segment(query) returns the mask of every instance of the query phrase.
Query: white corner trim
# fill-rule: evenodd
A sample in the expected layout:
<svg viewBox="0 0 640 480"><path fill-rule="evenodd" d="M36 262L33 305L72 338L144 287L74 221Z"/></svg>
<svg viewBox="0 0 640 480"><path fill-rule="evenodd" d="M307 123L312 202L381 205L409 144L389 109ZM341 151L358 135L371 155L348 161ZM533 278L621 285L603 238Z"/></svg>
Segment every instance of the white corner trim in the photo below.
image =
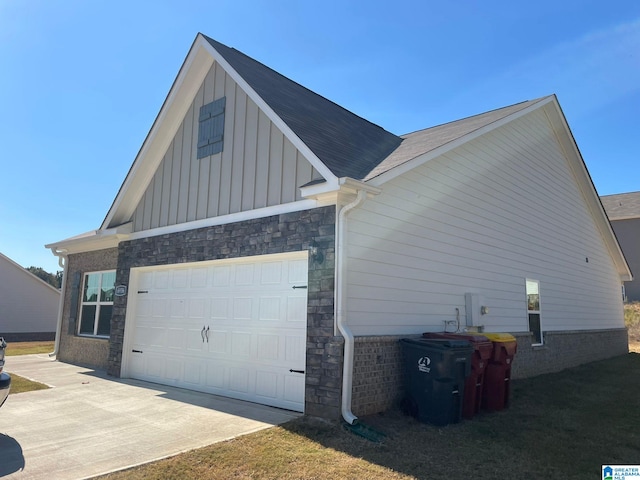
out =
<svg viewBox="0 0 640 480"><path fill-rule="evenodd" d="M133 233L127 236L127 240L131 240L175 233L207 227L233 223L276 215L312 209L322 206L318 201L311 199L307 199L299 201L235 213L188 222L145 230Z"/></svg>

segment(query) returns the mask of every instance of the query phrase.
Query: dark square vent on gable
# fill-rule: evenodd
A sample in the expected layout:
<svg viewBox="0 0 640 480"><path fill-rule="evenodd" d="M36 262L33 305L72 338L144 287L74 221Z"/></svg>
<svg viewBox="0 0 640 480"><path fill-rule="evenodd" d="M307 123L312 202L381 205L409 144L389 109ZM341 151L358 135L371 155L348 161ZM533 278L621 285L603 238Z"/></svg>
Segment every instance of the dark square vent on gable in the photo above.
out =
<svg viewBox="0 0 640 480"><path fill-rule="evenodd" d="M222 152L223 148L224 118L225 114L226 96L200 107L199 120L197 159L199 159Z"/></svg>

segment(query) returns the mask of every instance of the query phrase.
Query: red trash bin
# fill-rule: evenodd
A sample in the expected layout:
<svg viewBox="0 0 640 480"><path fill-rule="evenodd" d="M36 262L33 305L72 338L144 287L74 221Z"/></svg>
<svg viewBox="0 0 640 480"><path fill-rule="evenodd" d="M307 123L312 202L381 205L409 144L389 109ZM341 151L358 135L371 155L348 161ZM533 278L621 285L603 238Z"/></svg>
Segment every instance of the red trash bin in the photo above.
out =
<svg viewBox="0 0 640 480"><path fill-rule="evenodd" d="M443 332L428 332L423 334L423 338L440 339L460 339L468 341L474 349L471 359L471 374L466 378L465 383L462 414L463 418L470 419L480 411L485 374L485 370L494 348L492 341L481 335L464 334Z"/></svg>
<svg viewBox="0 0 640 480"><path fill-rule="evenodd" d="M484 385L482 397L482 408L488 411L492 411L501 410L508 407L510 398L510 385L512 361L517 351L517 343L515 337L506 333L483 333L481 334L493 342L493 350L485 371Z"/></svg>

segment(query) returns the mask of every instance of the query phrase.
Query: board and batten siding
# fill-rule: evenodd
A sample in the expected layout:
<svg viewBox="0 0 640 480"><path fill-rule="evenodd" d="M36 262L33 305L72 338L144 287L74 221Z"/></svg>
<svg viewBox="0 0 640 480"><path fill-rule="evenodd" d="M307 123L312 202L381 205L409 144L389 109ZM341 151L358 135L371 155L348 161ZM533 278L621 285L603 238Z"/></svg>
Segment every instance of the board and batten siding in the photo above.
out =
<svg viewBox="0 0 640 480"><path fill-rule="evenodd" d="M458 308L461 327L465 326L465 292L478 294L490 311L479 319L488 331L528 332L525 278L540 280L542 331L617 328L624 327L619 277L601 236L592 218L544 112L537 110L428 162L421 166L384 184L383 192L352 213L348 221L348 322L356 335L408 334L442 330L446 321L455 321Z"/></svg>
<svg viewBox="0 0 640 480"><path fill-rule="evenodd" d="M284 135L220 66L215 62L203 82L138 206L132 217L134 232L291 202L301 199L298 186L322 177ZM226 95L224 146L222 153L197 159L198 123L200 107Z"/></svg>

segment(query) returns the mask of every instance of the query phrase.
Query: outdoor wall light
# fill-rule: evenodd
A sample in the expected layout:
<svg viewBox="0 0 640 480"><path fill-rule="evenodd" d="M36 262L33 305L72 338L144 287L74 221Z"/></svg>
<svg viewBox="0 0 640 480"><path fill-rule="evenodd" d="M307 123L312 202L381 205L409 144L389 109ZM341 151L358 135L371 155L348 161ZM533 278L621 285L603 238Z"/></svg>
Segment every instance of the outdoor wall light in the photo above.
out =
<svg viewBox="0 0 640 480"><path fill-rule="evenodd" d="M488 314L489 312L489 307L485 306L482 306L481 309L481 314L484 315Z"/></svg>
<svg viewBox="0 0 640 480"><path fill-rule="evenodd" d="M314 239L309 249L309 252L311 257L314 262L318 264L322 264L324 261L324 256L322 252L320 250Z"/></svg>

